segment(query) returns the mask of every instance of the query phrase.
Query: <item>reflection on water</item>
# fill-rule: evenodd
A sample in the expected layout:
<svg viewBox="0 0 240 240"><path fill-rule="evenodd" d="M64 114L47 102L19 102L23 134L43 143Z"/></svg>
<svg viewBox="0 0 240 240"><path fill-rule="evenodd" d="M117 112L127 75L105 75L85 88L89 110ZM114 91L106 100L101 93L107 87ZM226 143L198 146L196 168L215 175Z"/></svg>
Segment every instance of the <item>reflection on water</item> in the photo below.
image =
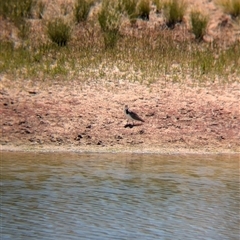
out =
<svg viewBox="0 0 240 240"><path fill-rule="evenodd" d="M51 154L1 153L1 239L121 239L239 239L239 202L239 155L203 156L182 156L123 154Z"/></svg>

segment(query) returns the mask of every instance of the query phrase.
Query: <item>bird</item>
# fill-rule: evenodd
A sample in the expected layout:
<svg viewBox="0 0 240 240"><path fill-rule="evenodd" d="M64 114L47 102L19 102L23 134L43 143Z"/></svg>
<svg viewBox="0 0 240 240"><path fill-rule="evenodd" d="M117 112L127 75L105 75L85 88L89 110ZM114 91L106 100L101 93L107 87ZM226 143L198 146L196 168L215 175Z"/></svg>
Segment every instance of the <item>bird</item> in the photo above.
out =
<svg viewBox="0 0 240 240"><path fill-rule="evenodd" d="M127 105L125 105L124 110L125 115L129 121L130 120L133 121L133 125L134 125L134 121L139 121L143 122L145 121L134 112L129 110Z"/></svg>

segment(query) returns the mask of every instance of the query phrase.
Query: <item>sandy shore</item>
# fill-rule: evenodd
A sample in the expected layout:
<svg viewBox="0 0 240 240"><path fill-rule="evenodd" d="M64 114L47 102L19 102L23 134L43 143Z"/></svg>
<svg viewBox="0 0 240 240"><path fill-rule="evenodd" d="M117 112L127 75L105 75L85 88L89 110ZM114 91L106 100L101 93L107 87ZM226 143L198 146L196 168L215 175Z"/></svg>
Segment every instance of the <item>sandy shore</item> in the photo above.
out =
<svg viewBox="0 0 240 240"><path fill-rule="evenodd" d="M212 84L201 86L190 84L177 84L162 82L155 83L149 86L137 83L116 81L108 82L89 82L81 83L76 81L71 85L62 82L50 85L44 84L38 85L28 81L15 82L13 87L13 83L5 79L1 81L0 99L1 103L1 127L2 131L1 146L1 151L65 151L88 152L138 152L171 153L233 153L240 152L240 113L239 109L240 89L240 83L235 83L222 85ZM135 125L127 125L127 120L124 115L123 108L126 104L146 121Z"/></svg>
<svg viewBox="0 0 240 240"><path fill-rule="evenodd" d="M94 153L103 154L107 153L114 154L122 153L131 154L149 154L180 155L204 155L221 154L219 155L225 154L238 155L240 158L240 151L232 151L231 149L215 148L209 148L203 149L205 148L199 149L195 148L189 149L191 148L172 148L168 147L156 148L149 146L147 147L141 146L141 148L137 147L122 147L124 146L110 147L87 146L80 147L65 145L66 146L43 145L39 146L35 145L1 145L1 152L21 152L44 153L80 153L78 154L85 153Z"/></svg>

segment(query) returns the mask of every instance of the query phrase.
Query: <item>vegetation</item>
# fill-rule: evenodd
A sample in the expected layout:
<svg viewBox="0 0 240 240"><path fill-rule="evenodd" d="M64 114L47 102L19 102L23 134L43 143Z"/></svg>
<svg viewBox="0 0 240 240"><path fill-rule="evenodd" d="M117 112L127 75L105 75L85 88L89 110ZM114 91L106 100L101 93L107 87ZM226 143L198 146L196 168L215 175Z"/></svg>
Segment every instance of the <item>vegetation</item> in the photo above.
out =
<svg viewBox="0 0 240 240"><path fill-rule="evenodd" d="M102 5L100 12L98 16L98 20L102 30L104 39L105 48L111 48L115 47L117 42L119 38L119 30L120 26L121 12L119 11L121 8L119 4L119 2L112 0L103 0Z"/></svg>
<svg viewBox="0 0 240 240"><path fill-rule="evenodd" d="M0 8L0 15L4 18L14 23L15 25L18 29L18 37L23 40L27 39L30 31L30 26L28 22L27 21L28 18L32 17L32 8L34 4L33 0L20 0L22 1L14 0L9 0L7 1L1 1Z"/></svg>
<svg viewBox="0 0 240 240"><path fill-rule="evenodd" d="M84 22L86 22L87 19L91 8L93 4L93 2L89 0L77 0L74 7L74 12L75 18L77 23Z"/></svg>
<svg viewBox="0 0 240 240"><path fill-rule="evenodd" d="M149 16L151 8L150 7L150 0L140 0L138 4L138 16L144 20L149 20Z"/></svg>
<svg viewBox="0 0 240 240"><path fill-rule="evenodd" d="M127 13L128 18L129 16L130 21L132 24L135 23L138 16L137 9L138 0L120 0L120 4L122 8L123 12Z"/></svg>
<svg viewBox="0 0 240 240"><path fill-rule="evenodd" d="M48 22L47 25L47 33L52 42L57 44L59 46L66 46L71 36L71 28L67 22L66 24L62 18L57 18L53 20Z"/></svg>
<svg viewBox="0 0 240 240"><path fill-rule="evenodd" d="M203 15L198 11L192 11L190 16L191 20L192 30L194 34L196 39L199 41L201 41L202 40L204 35L206 31L206 26L207 28L208 21L207 17Z"/></svg>
<svg viewBox="0 0 240 240"><path fill-rule="evenodd" d="M40 19L44 18L43 17L46 6L46 4L41 0L39 1L38 1L36 5L36 9L37 17Z"/></svg>
<svg viewBox="0 0 240 240"><path fill-rule="evenodd" d="M137 18L140 18L144 20L149 20L149 16L151 8L150 9L150 4L151 4L150 0L119 0L120 6L120 10L121 10L126 13L130 20L130 21L132 24L136 22Z"/></svg>
<svg viewBox="0 0 240 240"><path fill-rule="evenodd" d="M162 0L153 0L153 3L156 7L157 13L161 12L161 10L162 10L164 5Z"/></svg>
<svg viewBox="0 0 240 240"><path fill-rule="evenodd" d="M31 17L33 2L34 4L33 0L20 0L22 1L16 0L10 0L6 1L1 1L0 14L1 15L5 18L10 20L14 22L18 21L18 20L23 18L27 18Z"/></svg>
<svg viewBox="0 0 240 240"><path fill-rule="evenodd" d="M181 82L191 78L197 82L214 81L224 82L235 81L240 74L240 69L236 67L239 62L239 58L236 53L240 51L240 46L238 43L225 51L220 51L219 48L206 45L204 48L199 47L198 43L193 43L189 45L185 43L178 44L169 42L169 39L163 39L165 36L159 36L157 46L153 47L143 39L133 39L129 37L122 38L118 45L110 51L102 51L101 47L91 48L80 48L74 44L69 45L68 48L63 48L57 45L46 44L32 49L21 47L16 49L9 43L1 43L0 48L0 72L11 75L18 78L24 78L49 79L65 77L69 80L77 78L87 80L118 79L144 82L148 84L159 80L164 77L166 81ZM118 71L111 71L114 69L118 69Z"/></svg>
<svg viewBox="0 0 240 240"><path fill-rule="evenodd" d="M218 4L223 7L224 11L228 14L229 14L234 18L238 18L240 15L240 1L238 0L216 0L217 4Z"/></svg>
<svg viewBox="0 0 240 240"><path fill-rule="evenodd" d="M166 18L166 23L169 28L174 28L175 24L177 23L181 23L186 10L186 6L187 6L184 0L166 0L163 4L164 14Z"/></svg>
<svg viewBox="0 0 240 240"><path fill-rule="evenodd" d="M33 78L37 80L56 79L79 79L86 80L117 79L143 82L149 84L163 78L166 81L183 82L187 79L193 79L197 82L212 81L226 82L239 80L240 68L236 68L239 64L239 55L235 54L240 51L240 44L237 43L224 49L214 43L205 43L181 41L174 41L174 31L142 29L140 35L123 34L120 30L122 17L124 12L136 19L136 11L139 7L140 1L137 6L135 0L128 1L124 0L103 0L96 16L97 21L93 24L87 23L81 26L69 23L76 23L76 16L72 11L72 19L68 19L69 15L65 16L58 16L54 19L46 18L46 12L41 11L41 24L46 27L45 37L38 42L35 41L36 37L31 35L30 21L26 18L30 17L31 10L27 15L25 10L18 29L22 29L20 38L27 40L27 44L15 48L13 40L0 40L0 73L23 79ZM198 12L191 13L192 30L198 40L202 39L206 26L204 17ZM184 12L183 2L171 0L161 6L164 11L174 5L172 12L179 16ZM12 10L8 5L4 5L6 11L4 17L11 20ZM177 22L181 21L182 17L174 17L169 26L173 26ZM79 9L78 13L82 16L80 21L87 21L87 13L81 15ZM10 6L15 0L8 0ZM81 4L78 0L75 6L75 12L77 4Z"/></svg>
<svg viewBox="0 0 240 240"><path fill-rule="evenodd" d="M24 19L19 19L19 21L14 24L17 26L18 30L18 37L22 40L24 41L28 39L30 32L30 23Z"/></svg>

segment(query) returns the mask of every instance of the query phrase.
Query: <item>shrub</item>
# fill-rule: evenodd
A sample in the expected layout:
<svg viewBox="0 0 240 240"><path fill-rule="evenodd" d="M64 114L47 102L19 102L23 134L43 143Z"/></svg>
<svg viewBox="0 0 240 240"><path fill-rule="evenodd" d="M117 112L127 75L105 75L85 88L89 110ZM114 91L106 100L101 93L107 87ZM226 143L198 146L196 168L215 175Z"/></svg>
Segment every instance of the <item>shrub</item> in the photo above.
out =
<svg viewBox="0 0 240 240"><path fill-rule="evenodd" d="M93 4L93 1L87 0L77 0L75 5L74 8L74 15L77 23L84 22L87 20L90 10Z"/></svg>
<svg viewBox="0 0 240 240"><path fill-rule="evenodd" d="M65 23L63 19L59 18L56 18L56 19L47 23L47 33L52 42L56 43L59 46L66 46L71 36L71 29L69 25L70 24Z"/></svg>
<svg viewBox="0 0 240 240"><path fill-rule="evenodd" d="M186 8L186 4L184 0L169 0L165 2L164 1L163 8L164 14L166 18L166 25L170 28L174 28L175 24L181 22L182 22L184 14L185 14Z"/></svg>
<svg viewBox="0 0 240 240"><path fill-rule="evenodd" d="M215 2L219 5L223 7L225 13L229 14L234 18L236 18L240 16L240 1L238 0L218 0Z"/></svg>
<svg viewBox="0 0 240 240"><path fill-rule="evenodd" d="M101 9L98 16L98 20L102 31L103 32L104 42L106 48L113 48L116 44L119 37L120 20L121 16L120 10L121 8L119 4L119 2L112 0L103 0Z"/></svg>
<svg viewBox="0 0 240 240"><path fill-rule="evenodd" d="M140 0L140 1L137 8L138 16L144 20L149 20L149 14L151 9L150 8L150 1L148 0Z"/></svg>
<svg viewBox="0 0 240 240"><path fill-rule="evenodd" d="M208 21L207 17L203 15L198 11L192 11L190 15L191 22L192 28L193 34L194 32L195 37L198 41L202 40L204 35L205 34Z"/></svg>

